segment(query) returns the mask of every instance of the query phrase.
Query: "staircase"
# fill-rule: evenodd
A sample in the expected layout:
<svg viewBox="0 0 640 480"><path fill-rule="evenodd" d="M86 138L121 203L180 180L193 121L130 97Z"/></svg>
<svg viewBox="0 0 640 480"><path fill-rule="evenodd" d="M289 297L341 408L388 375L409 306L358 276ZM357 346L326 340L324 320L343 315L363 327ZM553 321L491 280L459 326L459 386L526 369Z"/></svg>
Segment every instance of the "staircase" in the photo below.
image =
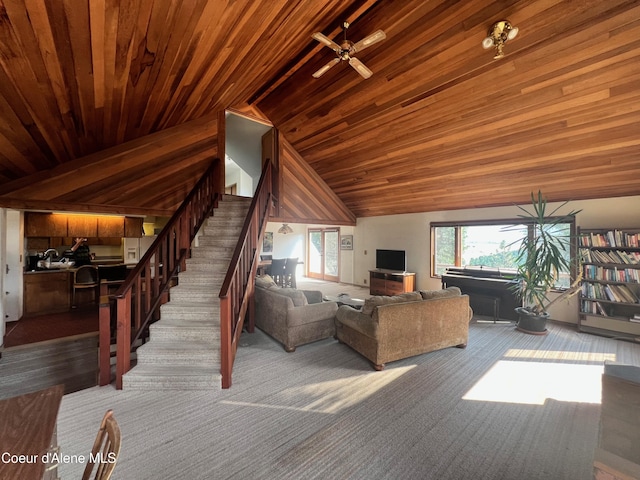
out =
<svg viewBox="0 0 640 480"><path fill-rule="evenodd" d="M251 203L251 198L224 195L213 215L206 220L192 248L192 257L186 260L186 269L178 274L178 285L170 289L170 301L160 307L160 320L150 325L148 342L137 349L137 365L123 376L123 388L142 390L192 390L221 388L220 364L220 306L218 296Z"/></svg>

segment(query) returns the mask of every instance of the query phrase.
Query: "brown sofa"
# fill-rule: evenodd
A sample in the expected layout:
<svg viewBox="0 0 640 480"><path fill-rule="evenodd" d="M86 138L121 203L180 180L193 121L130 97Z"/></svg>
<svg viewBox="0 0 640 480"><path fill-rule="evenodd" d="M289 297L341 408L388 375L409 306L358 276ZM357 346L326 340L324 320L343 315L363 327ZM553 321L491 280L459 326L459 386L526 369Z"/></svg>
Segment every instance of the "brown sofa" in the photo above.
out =
<svg viewBox="0 0 640 480"><path fill-rule="evenodd" d="M322 302L322 292L278 287L269 275L256 278L255 301L255 322L257 327L284 345L284 349L288 352L294 352L297 346L335 336L335 317L338 307L336 302Z"/></svg>
<svg viewBox="0 0 640 480"><path fill-rule="evenodd" d="M382 370L387 362L401 359L453 346L463 348L467 345L469 323L473 314L469 306L469 297L461 294L457 287L451 287L446 290L413 292L391 297L372 297L366 300L362 312L347 306L340 306L336 316L336 337L340 342L345 343L372 362L376 370Z"/></svg>

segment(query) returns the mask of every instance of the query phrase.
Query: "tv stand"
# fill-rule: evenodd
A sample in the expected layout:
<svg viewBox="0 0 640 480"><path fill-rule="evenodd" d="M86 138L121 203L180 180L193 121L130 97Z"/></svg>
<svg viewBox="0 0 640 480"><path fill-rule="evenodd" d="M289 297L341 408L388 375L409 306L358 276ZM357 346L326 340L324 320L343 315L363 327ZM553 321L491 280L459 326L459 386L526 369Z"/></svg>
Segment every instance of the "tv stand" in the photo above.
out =
<svg viewBox="0 0 640 480"><path fill-rule="evenodd" d="M415 273L377 269L375 270L370 270L370 295L386 295L390 296L415 291Z"/></svg>

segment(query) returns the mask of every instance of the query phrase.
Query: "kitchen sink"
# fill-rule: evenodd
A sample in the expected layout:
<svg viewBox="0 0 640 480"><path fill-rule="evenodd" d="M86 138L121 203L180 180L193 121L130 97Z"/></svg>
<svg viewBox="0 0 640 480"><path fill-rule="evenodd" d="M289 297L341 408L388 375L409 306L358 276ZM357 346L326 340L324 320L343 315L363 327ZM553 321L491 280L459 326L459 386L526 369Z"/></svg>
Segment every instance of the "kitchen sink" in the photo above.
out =
<svg viewBox="0 0 640 480"><path fill-rule="evenodd" d="M66 260L60 261L50 261L52 262L44 261L38 261L38 269L50 270L54 270L67 269L73 267L75 262L74 261L70 261Z"/></svg>

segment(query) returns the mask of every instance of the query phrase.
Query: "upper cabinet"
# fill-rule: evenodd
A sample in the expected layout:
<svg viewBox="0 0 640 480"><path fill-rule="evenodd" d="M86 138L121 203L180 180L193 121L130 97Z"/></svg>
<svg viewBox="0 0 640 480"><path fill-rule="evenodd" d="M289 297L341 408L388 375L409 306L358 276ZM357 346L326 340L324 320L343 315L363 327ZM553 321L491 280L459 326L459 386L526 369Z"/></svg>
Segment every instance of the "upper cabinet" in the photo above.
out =
<svg viewBox="0 0 640 480"><path fill-rule="evenodd" d="M30 237L47 237L58 236L62 237L67 236L67 215L61 214L30 212L25 212L25 236Z"/></svg>
<svg viewBox="0 0 640 480"><path fill-rule="evenodd" d="M67 219L68 221L68 229L67 236L75 238L78 237L98 237L98 222L96 216L74 215L69 215Z"/></svg>
<svg viewBox="0 0 640 480"><path fill-rule="evenodd" d="M125 220L121 217L97 216L97 237L124 237L125 227L124 229Z"/></svg>
<svg viewBox="0 0 640 480"><path fill-rule="evenodd" d="M47 237L52 238L57 237L73 239L77 237L108 239L106 238L141 237L143 229L143 217L104 216L98 215L61 214L34 212L25 212L25 237Z"/></svg>
<svg viewBox="0 0 640 480"><path fill-rule="evenodd" d="M124 222L124 237L133 237L135 238L142 237L143 227L143 218L139 217L125 217Z"/></svg>

